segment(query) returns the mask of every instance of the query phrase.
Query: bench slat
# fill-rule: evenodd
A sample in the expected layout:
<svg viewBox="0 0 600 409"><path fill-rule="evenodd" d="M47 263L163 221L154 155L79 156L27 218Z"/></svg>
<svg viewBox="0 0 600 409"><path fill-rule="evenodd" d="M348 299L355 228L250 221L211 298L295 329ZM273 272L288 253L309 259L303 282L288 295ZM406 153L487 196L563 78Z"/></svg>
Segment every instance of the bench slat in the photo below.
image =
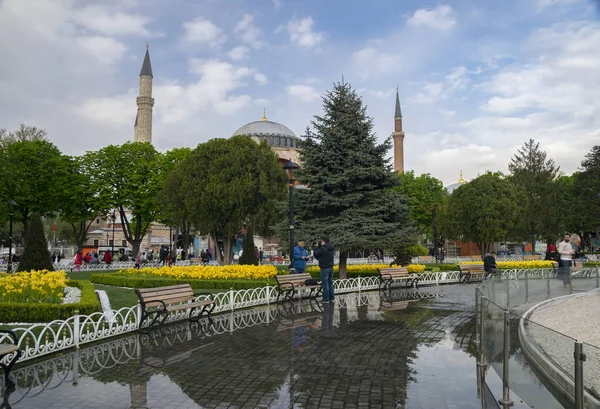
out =
<svg viewBox="0 0 600 409"><path fill-rule="evenodd" d="M145 298L155 296L167 296L171 294L184 293L188 292L192 292L192 289L190 287L186 288L174 289L169 291L165 290L161 291L155 291L142 293L143 297Z"/></svg>
<svg viewBox="0 0 600 409"><path fill-rule="evenodd" d="M187 292L172 293L167 295L162 295L144 296L143 298L145 302L153 301L159 299L165 301L177 298L185 298L183 297L193 298L194 296L193 292L189 291L185 291Z"/></svg>
<svg viewBox="0 0 600 409"><path fill-rule="evenodd" d="M139 292L143 294L150 292L170 291L176 289L182 289L191 288L189 284L181 284L177 285L162 287L158 287L150 288L138 289Z"/></svg>
<svg viewBox="0 0 600 409"><path fill-rule="evenodd" d="M167 311L171 311L183 309L191 308L199 306L209 305L213 303L212 301L208 300L204 300L202 301L186 304L174 305L170 305L167 307Z"/></svg>
<svg viewBox="0 0 600 409"><path fill-rule="evenodd" d="M20 349L18 345L8 344L1 344L0 347L0 355L4 355L13 352L15 352Z"/></svg>

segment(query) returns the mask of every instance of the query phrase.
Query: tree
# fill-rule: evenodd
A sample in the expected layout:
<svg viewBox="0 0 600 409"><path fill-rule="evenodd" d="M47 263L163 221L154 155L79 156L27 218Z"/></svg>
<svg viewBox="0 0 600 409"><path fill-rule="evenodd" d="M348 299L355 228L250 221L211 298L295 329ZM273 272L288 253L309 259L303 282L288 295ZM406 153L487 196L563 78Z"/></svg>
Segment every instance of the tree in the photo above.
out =
<svg viewBox="0 0 600 409"><path fill-rule="evenodd" d="M316 116L311 123L314 131L307 127L305 139L301 145L300 158L303 167L298 172L298 179L311 188L297 191L295 196L296 230L301 237L315 241L323 235L329 236L340 252L340 278L345 278L348 252L370 248L390 249L414 235L415 231L409 219L409 211L403 196L392 188L396 183L386 155L391 146L390 138L380 145L372 131L373 121L367 114L361 99L348 83L336 83L323 99L324 116Z"/></svg>
<svg viewBox="0 0 600 409"><path fill-rule="evenodd" d="M19 129L9 132L5 129L0 129L0 145L5 145L8 143L19 141L48 141L47 136L47 132L34 126L29 126L24 124L20 124Z"/></svg>
<svg viewBox="0 0 600 409"><path fill-rule="evenodd" d="M50 142L40 137L30 138L16 136L18 137L5 139L0 145L0 197L3 204L13 199L17 204L14 211L22 221L25 233L29 231L29 215L34 212L44 216L60 211L66 185L67 171L69 164L68 158L62 155L58 148ZM6 212L6 206L0 206L0 212Z"/></svg>
<svg viewBox="0 0 600 409"><path fill-rule="evenodd" d="M192 213L192 221L197 231L210 236L213 243L222 243L222 252L217 250L217 258L220 264L232 264L234 239L244 223L252 225L259 234L264 234L271 224L277 221L269 218L275 213L276 204L285 197L286 175L275 154L265 142L258 144L246 136L236 136L228 139L214 139L200 145L182 162L181 186L185 200L185 205Z"/></svg>
<svg viewBox="0 0 600 409"><path fill-rule="evenodd" d="M457 188L449 197L443 220L443 229L448 237L458 240L475 242L482 256L489 252L491 245L495 242L505 240L515 226L522 214L522 208L521 204L525 196L509 182L498 173L492 173L488 172Z"/></svg>
<svg viewBox="0 0 600 409"><path fill-rule="evenodd" d="M242 254L239 259L239 265L258 265L258 260L255 247L254 240L254 235L253 230L251 224L247 228L246 233L243 244L243 249Z"/></svg>
<svg viewBox="0 0 600 409"><path fill-rule="evenodd" d="M422 174L416 178L413 171L406 172L398 173L396 176L399 181L398 186L394 188L407 197L410 214L411 219L416 222L420 234L424 234L432 238L434 249L434 254L437 258L440 238L438 230L438 215L442 209L447 198L448 194L441 181L433 177L429 174Z"/></svg>
<svg viewBox="0 0 600 409"><path fill-rule="evenodd" d="M556 234L556 223L560 210L556 205L557 199L557 194L555 181L559 173L559 168L552 159L548 159L546 152L541 150L538 143L531 139L522 146L511 160L508 166L510 173L510 181L524 193L523 214L516 226L515 235L523 239L531 241L533 250L535 250L536 237L545 237Z"/></svg>
<svg viewBox="0 0 600 409"><path fill-rule="evenodd" d="M97 187L99 198L106 200L118 210L119 220L122 226L125 239L131 244L133 255L137 255L140 249L141 242L147 233L151 223L157 219L158 210L157 199L164 177L159 171L159 165L160 155L150 143L129 142L120 146L110 145L95 152L87 152L85 160L90 166L90 175L94 175L93 184Z"/></svg>
<svg viewBox="0 0 600 409"><path fill-rule="evenodd" d="M82 249L88 237L88 232L92 223L99 217L104 216L109 212L112 204L108 195L100 193L103 181L96 179L94 172L95 169L90 159L95 155L89 154L84 156L69 158L68 176L66 178L66 185L64 191L65 196L61 202L61 219L69 224L72 230L73 237L78 250Z"/></svg>
<svg viewBox="0 0 600 409"><path fill-rule="evenodd" d="M566 205L569 207L562 207L562 209L568 208L572 223L568 227L567 231L591 232L596 232L600 223L600 145L596 145L586 155L581 164L580 171L574 174L572 179L572 201Z"/></svg>
<svg viewBox="0 0 600 409"><path fill-rule="evenodd" d="M44 233L44 229L41 217L36 213L34 213L31 218L31 223L30 223L24 250L17 271L45 270L52 271L54 270L52 264L47 241Z"/></svg>

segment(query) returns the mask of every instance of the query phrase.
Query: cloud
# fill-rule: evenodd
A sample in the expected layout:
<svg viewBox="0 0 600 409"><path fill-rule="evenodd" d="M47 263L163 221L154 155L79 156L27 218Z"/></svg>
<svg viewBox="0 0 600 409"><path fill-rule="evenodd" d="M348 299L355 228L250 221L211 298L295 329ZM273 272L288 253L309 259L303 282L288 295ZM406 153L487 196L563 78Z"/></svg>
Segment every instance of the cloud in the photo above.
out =
<svg viewBox="0 0 600 409"><path fill-rule="evenodd" d="M319 99L320 97L319 93L312 86L301 84L294 84L296 85L291 85L286 88L286 90L289 96L293 97L305 102L309 102L314 101Z"/></svg>
<svg viewBox="0 0 600 409"><path fill-rule="evenodd" d="M263 43L261 39L261 30L257 28L254 24L254 17L249 14L245 14L242 20L237 23L235 27L234 32L237 34L241 41L249 45L254 48L258 48L262 47Z"/></svg>
<svg viewBox="0 0 600 409"><path fill-rule="evenodd" d="M298 46L301 47L313 47L319 45L324 39L324 34L322 33L313 31L314 22L312 17L306 17L300 20L294 19L288 22L287 29L290 36L290 40Z"/></svg>
<svg viewBox="0 0 600 409"><path fill-rule="evenodd" d="M264 85L268 83L268 81L267 77L263 74L259 72L256 72L253 77L256 82L260 85Z"/></svg>
<svg viewBox="0 0 600 409"><path fill-rule="evenodd" d="M88 53L104 64L110 65L121 59L127 49L124 44L112 38L108 37L92 36L94 37L77 37L76 42Z"/></svg>
<svg viewBox="0 0 600 409"><path fill-rule="evenodd" d="M247 47L243 46L237 46L230 50L227 55L234 61L240 61L248 58L249 49Z"/></svg>
<svg viewBox="0 0 600 409"><path fill-rule="evenodd" d="M105 5L89 5L85 7L77 10L73 14L73 18L76 23L96 32L106 35L132 35L148 37L153 34L145 27L151 20L150 18L141 14L131 14L120 11L112 11Z"/></svg>
<svg viewBox="0 0 600 409"><path fill-rule="evenodd" d="M574 3L580 2L582 0L537 0L537 3L536 3L538 10L542 10L548 7L554 7L566 5L570 5Z"/></svg>
<svg viewBox="0 0 600 409"><path fill-rule="evenodd" d="M184 35L185 40L192 42L208 44L211 47L219 47L226 39L226 35L222 34L222 30L209 20L205 19L202 17L198 17L193 20L183 23Z"/></svg>
<svg viewBox="0 0 600 409"><path fill-rule="evenodd" d="M352 61L357 69L358 75L363 78L367 78L375 74L389 72L395 69L400 64L400 58L396 55L386 53L373 47L369 46L354 52L352 55Z"/></svg>
<svg viewBox="0 0 600 409"><path fill-rule="evenodd" d="M426 8L419 9L407 20L407 24L413 26L425 26L434 29L443 31L452 29L456 24L456 22L453 9L447 5L440 5L431 9L424 9Z"/></svg>
<svg viewBox="0 0 600 409"><path fill-rule="evenodd" d="M466 67L461 66L459 67L455 67L450 73L445 76L443 81L437 82L426 83L418 94L411 99L411 101L419 103L426 103L426 104L441 100L450 98L457 92L465 89L470 80Z"/></svg>

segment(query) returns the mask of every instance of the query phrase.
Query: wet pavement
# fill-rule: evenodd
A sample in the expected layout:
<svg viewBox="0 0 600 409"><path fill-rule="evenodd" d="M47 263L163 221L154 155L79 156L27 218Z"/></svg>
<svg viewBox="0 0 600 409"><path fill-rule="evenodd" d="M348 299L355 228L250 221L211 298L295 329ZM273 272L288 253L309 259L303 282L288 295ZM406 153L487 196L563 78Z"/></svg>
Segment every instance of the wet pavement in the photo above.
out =
<svg viewBox="0 0 600 409"><path fill-rule="evenodd" d="M147 334L134 334L35 363L24 363L13 371L17 387L15 391L4 395L4 408L270 408L388 408L419 409L482 408L477 394L476 365L474 354L474 287L470 285L450 285L412 290L394 290L390 293L370 292L337 296L335 304L306 301L267 306L215 316L214 324L184 322Z"/></svg>

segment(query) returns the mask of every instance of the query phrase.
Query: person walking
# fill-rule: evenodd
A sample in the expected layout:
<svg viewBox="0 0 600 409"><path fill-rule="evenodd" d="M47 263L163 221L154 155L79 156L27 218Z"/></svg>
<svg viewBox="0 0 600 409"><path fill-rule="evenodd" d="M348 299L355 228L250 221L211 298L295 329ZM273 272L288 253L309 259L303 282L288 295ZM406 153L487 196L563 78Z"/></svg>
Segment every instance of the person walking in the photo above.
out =
<svg viewBox="0 0 600 409"><path fill-rule="evenodd" d="M307 261L309 257L308 252L305 248L304 240L299 240L297 244L294 248L294 265L295 273L298 274L305 273Z"/></svg>
<svg viewBox="0 0 600 409"><path fill-rule="evenodd" d="M77 271L81 271L81 267L83 263L82 251L78 251L75 256L74 261L74 266L71 270L72 272L75 267L77 270Z"/></svg>
<svg viewBox="0 0 600 409"><path fill-rule="evenodd" d="M572 259L574 252L573 248L570 242L570 234L565 234L563 240L559 244L558 248L558 252L560 256L559 267L559 273L562 277L563 283L565 287L569 285L570 281L570 271L572 264Z"/></svg>
<svg viewBox="0 0 600 409"><path fill-rule="evenodd" d="M333 276L334 256L334 245L330 242L328 237L323 237L319 245L314 248L313 252L319 263L321 283L323 296L323 302L334 302Z"/></svg>

